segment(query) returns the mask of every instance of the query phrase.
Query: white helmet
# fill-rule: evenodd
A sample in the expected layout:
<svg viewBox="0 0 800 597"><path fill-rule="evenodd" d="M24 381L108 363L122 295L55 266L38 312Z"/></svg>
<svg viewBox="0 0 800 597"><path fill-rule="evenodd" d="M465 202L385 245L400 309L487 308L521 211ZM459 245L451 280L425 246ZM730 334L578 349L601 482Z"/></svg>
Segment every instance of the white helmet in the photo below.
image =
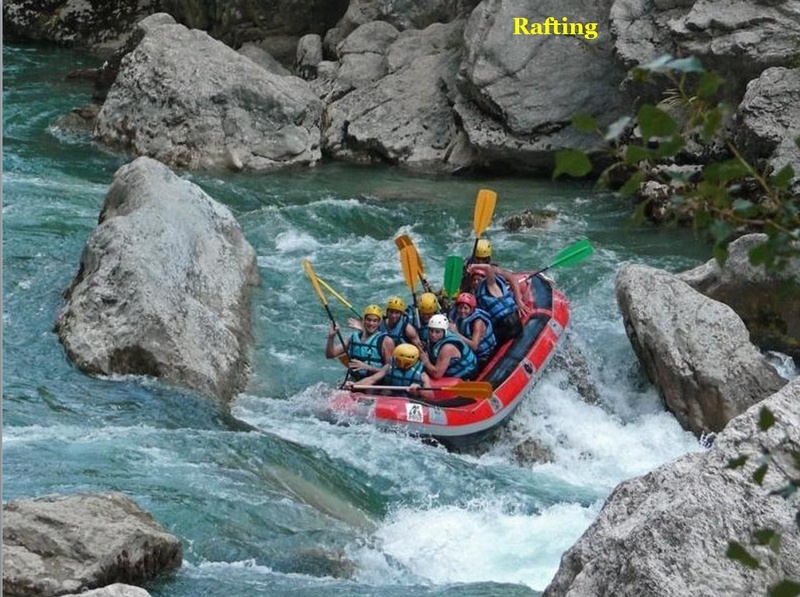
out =
<svg viewBox="0 0 800 597"><path fill-rule="evenodd" d="M449 324L447 316L443 314L436 314L431 317L428 324L428 328L431 329L448 330Z"/></svg>

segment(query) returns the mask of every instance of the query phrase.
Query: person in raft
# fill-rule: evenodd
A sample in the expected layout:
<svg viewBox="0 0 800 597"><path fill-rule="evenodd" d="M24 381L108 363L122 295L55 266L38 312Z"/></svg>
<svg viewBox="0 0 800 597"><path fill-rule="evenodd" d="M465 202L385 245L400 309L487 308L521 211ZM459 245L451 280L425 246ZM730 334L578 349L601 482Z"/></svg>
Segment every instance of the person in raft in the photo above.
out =
<svg viewBox="0 0 800 597"><path fill-rule="evenodd" d="M473 277L483 275L483 279L477 286L474 292L479 307L488 313L493 325L498 346L502 346L506 341L519 335L522 330L521 318L529 314L530 310L523 300L522 294L518 285L508 281L498 270L496 266L489 264L474 264L469 267L469 272Z"/></svg>
<svg viewBox="0 0 800 597"><path fill-rule="evenodd" d="M422 352L420 358L425 370L433 381L445 377L454 377L464 379L470 379L477 371L477 359L474 352L463 339L449 330L449 322L447 316L443 314L434 314L428 324L429 331L428 352Z"/></svg>
<svg viewBox="0 0 800 597"><path fill-rule="evenodd" d="M482 264L492 264L496 269L496 273L499 273L511 286L515 296L521 296L523 306L519 307L519 314L522 318L528 311L527 304L532 301L532 297L529 283L526 281L519 283L513 271L500 267L498 264L491 261L492 253L492 244L486 239L478 239L474 257L471 261L467 260L467 267L473 263ZM461 290L474 293L476 286L470 288Z"/></svg>
<svg viewBox="0 0 800 597"><path fill-rule="evenodd" d="M356 380L360 380L379 370L390 362L395 345L391 338L384 332L380 330L383 313L380 306L372 304L366 307L363 312L362 330L353 332L349 339L345 340L345 345L338 344L334 347L334 338L338 332L338 326L332 325L328 335L325 353L328 359L337 358L345 354L349 357L349 367L352 378Z"/></svg>
<svg viewBox="0 0 800 597"><path fill-rule="evenodd" d="M477 299L470 293L460 293L456 300L454 323L451 324L451 330L458 334L476 354L479 371L488 362L495 350L497 343L490 317L485 311L477 307Z"/></svg>
<svg viewBox="0 0 800 597"><path fill-rule="evenodd" d="M380 370L358 382L358 385L376 385L380 381L384 385L407 388L411 395L418 394L420 389L430 387L430 378L425 372L420 359L420 350L411 343L401 343L394 349L390 363L383 366ZM352 389L353 383L349 381L343 388Z"/></svg>
<svg viewBox="0 0 800 597"><path fill-rule="evenodd" d="M420 318L420 326L417 331L418 337L417 341L413 342L420 350L424 350L428 344L429 332L428 324L432 316L441 312L439 303L436 295L431 292L426 292L421 295L417 302L417 306Z"/></svg>
<svg viewBox="0 0 800 597"><path fill-rule="evenodd" d="M407 342L410 343L416 343L419 339L417 331L411 322L411 317L406 311L406 305L404 300L398 296L392 296L387 300L386 309L386 315L382 323L381 330L388 334L397 345Z"/></svg>
<svg viewBox="0 0 800 597"><path fill-rule="evenodd" d="M400 296L392 296L387 300L386 309L386 315L382 320L380 326L380 330L388 335L396 345L406 342L417 344L419 342L419 338L417 330L411 322L411 314L406 309L405 301ZM348 320L348 327L359 331L363 330L363 325L362 321L351 317Z"/></svg>

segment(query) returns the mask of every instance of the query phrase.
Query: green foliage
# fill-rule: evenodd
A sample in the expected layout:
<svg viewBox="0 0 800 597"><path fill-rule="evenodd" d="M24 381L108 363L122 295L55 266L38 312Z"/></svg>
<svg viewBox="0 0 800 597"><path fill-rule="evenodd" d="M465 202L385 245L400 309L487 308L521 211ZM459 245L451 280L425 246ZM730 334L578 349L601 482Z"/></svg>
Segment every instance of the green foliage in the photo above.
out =
<svg viewBox="0 0 800 597"><path fill-rule="evenodd" d="M734 541L730 541L726 552L726 556L731 559L738 561L745 566L752 569L756 569L760 567L758 560L749 553L744 546Z"/></svg>
<svg viewBox="0 0 800 597"><path fill-rule="evenodd" d="M758 546L767 546L776 555L780 554L782 538L780 533L776 530L771 528L763 528L754 531L751 535L753 543ZM756 569L760 567L758 559L749 552L745 546L735 541L729 541L726 556L737 561L746 567ZM769 596L795 596L800 595L800 584L790 579L785 579L769 588ZM753 482L761 487L768 471L773 451L781 448L783 441L773 450L764 448L760 465L752 475ZM767 432L776 422L775 416L768 407L764 406L759 410L758 428L761 433ZM794 478L783 488L771 491L769 495L782 497L784 499L791 497L800 485L800 478ZM729 461L726 468L731 469L737 469L743 467L749 459L743 455ZM788 451L795 469L800 475L800 453L795 450ZM795 522L800 530L800 509L795 513Z"/></svg>
<svg viewBox="0 0 800 597"><path fill-rule="evenodd" d="M730 460L726 466L726 468L731 469L735 469L740 468L745 465L749 457L742 455L735 459Z"/></svg>
<svg viewBox="0 0 800 597"><path fill-rule="evenodd" d="M724 81L718 74L705 70L697 57L677 58L665 55L632 70L632 79L643 82L658 77L670 86L663 101L656 105L645 103L639 106L635 118L625 116L613 122L604 133L593 116L582 114L573 117L573 126L581 132L598 134L612 163L599 175L598 184L614 186L622 196L635 195L646 181L653 180L680 188L668 202L673 221L691 223L696 231L706 231L714 242L713 253L720 264L727 259L727 245L742 232L761 231L767 233L767 241L751 250L750 261L771 271L779 270L800 253L800 198L791 194L790 186L795 174L790 164L778 171L760 170L746 159L725 133L725 126L733 111L731 107L714 99ZM689 143L715 148L727 155L702 166L696 179L689 181L656 166L680 163L682 153ZM593 169L589 157L583 152L569 149L557 153L553 179L563 174L578 177L587 176ZM634 224L641 224L652 211L644 198L631 216ZM794 141L800 147L800 136Z"/></svg>
<svg viewBox="0 0 800 597"><path fill-rule="evenodd" d="M556 156L556 167L552 178L556 178L563 173L575 177L582 177L589 173L592 169L592 165L590 160L584 152L577 150L562 150Z"/></svg>
<svg viewBox="0 0 800 597"><path fill-rule="evenodd" d="M774 415L768 407L762 407L759 413L759 420L758 424L761 431L766 431L770 428L775 424L775 419Z"/></svg>
<svg viewBox="0 0 800 597"><path fill-rule="evenodd" d="M770 592L769 593L770 597L797 597L800 593L800 583L789 580L784 580L770 588Z"/></svg>

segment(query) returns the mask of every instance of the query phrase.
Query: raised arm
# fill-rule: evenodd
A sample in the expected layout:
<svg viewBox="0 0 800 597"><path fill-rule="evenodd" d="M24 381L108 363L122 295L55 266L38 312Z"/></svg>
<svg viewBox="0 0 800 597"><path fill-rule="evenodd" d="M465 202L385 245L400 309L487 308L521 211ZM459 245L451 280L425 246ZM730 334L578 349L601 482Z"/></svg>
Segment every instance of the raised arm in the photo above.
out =
<svg viewBox="0 0 800 597"><path fill-rule="evenodd" d="M345 345L337 344L334 347L334 337L338 334L339 330L338 326L332 324L329 330L326 345L325 352L326 358L331 359L336 358L346 353L349 340L345 340Z"/></svg>

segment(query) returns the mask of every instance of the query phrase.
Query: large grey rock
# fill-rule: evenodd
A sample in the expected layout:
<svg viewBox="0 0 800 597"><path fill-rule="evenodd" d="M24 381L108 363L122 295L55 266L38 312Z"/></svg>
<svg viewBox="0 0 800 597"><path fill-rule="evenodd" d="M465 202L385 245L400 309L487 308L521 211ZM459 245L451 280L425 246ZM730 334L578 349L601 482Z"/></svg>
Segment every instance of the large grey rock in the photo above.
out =
<svg viewBox="0 0 800 597"><path fill-rule="evenodd" d="M5 0L3 4L3 33L6 40L29 40L54 42L64 45L102 49L115 49L123 45L133 29L137 21L153 12L158 5L158 0L118 0L114 2L90 2L86 0Z"/></svg>
<svg viewBox="0 0 800 597"><path fill-rule="evenodd" d="M238 53L248 58L269 72L276 75L283 76L290 76L292 73L281 64L265 50L256 44L248 43L239 48Z"/></svg>
<svg viewBox="0 0 800 597"><path fill-rule="evenodd" d="M800 135L800 69L791 69L780 67L766 69L760 76L749 83L743 99L737 110L738 129L736 140L739 147L750 160L765 158L777 173L787 164L793 168L796 178L800 176L800 151L794 139Z"/></svg>
<svg viewBox="0 0 800 597"><path fill-rule="evenodd" d="M36 595L42 597L75 593L116 583L141 584L181 565L182 551L180 542L130 499L119 492L80 494L69 496L49 496L36 499L11 501L3 505L3 594L7 597ZM137 595L129 592L114 594Z"/></svg>
<svg viewBox="0 0 800 597"><path fill-rule="evenodd" d="M116 583L104 587L79 593L71 593L62 597L148 597L151 595L145 589L121 583Z"/></svg>
<svg viewBox="0 0 800 597"><path fill-rule="evenodd" d="M693 55L699 57L707 67L717 70L727 80L727 84L738 92L744 88L748 81L757 77L766 69L775 66L786 66L800 57L800 4L795 0L698 0L684 17L670 24L679 49L683 55Z"/></svg>
<svg viewBox="0 0 800 597"><path fill-rule="evenodd" d="M616 297L630 341L649 378L657 387L667 406L683 427L697 434L721 431L731 419L779 389L785 382L752 344L744 324L730 307L702 295L672 274L642 265L625 265L619 270L616 280Z"/></svg>
<svg viewBox="0 0 800 597"><path fill-rule="evenodd" d="M365 87L387 74L386 54L390 45L397 39L398 32L394 27L387 23L375 21L364 25L355 30L337 46L337 53L341 64L337 76L338 93L342 95L353 89Z"/></svg>
<svg viewBox="0 0 800 597"><path fill-rule="evenodd" d="M614 0L609 13L610 30L614 39L616 55L625 67L629 68L649 62L663 54L676 54L675 44L669 24L671 19L684 17L696 0Z"/></svg>
<svg viewBox="0 0 800 597"><path fill-rule="evenodd" d="M229 210L206 195L199 187L174 175L166 166L149 158L140 158L118 170L104 202L99 225L87 239L78 273L66 293L67 302L57 317L56 329L70 359L82 370L91 374L139 374L155 376L167 383L185 386L226 401L244 386L248 370L246 353L250 337L249 289L257 280L255 254Z"/></svg>
<svg viewBox="0 0 800 597"><path fill-rule="evenodd" d="M172 14L176 20L190 28L201 29L235 49L247 42L264 42L265 38L289 36L295 37L292 52L299 37L307 33L323 34L337 23L347 9L350 0L271 0L267 2L259 0L161 0L161 10ZM270 51L273 56L279 57L278 53Z"/></svg>
<svg viewBox="0 0 800 597"><path fill-rule="evenodd" d="M673 463L666 464L647 475L621 483L609 497L595 522L563 556L558 572L544 593L545 597L611 595L619 597L699 597L767 595L767 588L783 579L800 579L800 532L795 519L800 503L798 492L788 499L770 493L787 486L791 476L798 476L789 453L800 451L800 379L796 379L777 393L730 422L708 451L690 454ZM750 569L726 556L729 540L741 543L761 561L759 569ZM753 544L752 532L767 528L781 533L780 553L774 555L768 546ZM767 433L759 430L758 423L761 407L766 405L775 416L776 423ZM761 464L765 449L772 457L762 487L753 482L753 474ZM748 457L742 468L728 468L729 462L742 456Z"/></svg>
<svg viewBox="0 0 800 597"><path fill-rule="evenodd" d="M792 0L615 0L610 12L612 32L615 38L616 53L627 68L646 63L663 54L698 56L707 68L717 71L726 81L724 88L730 98L739 99L747 82L759 76L764 70L773 66L787 66L798 58L800 43L800 4Z"/></svg>
<svg viewBox="0 0 800 597"><path fill-rule="evenodd" d="M433 25L422 31L406 31L388 48L385 63L388 74L376 82L354 90L327 107L327 126L324 131L323 140L325 152L335 157L361 162L384 161L409 167L443 171L452 167L450 160L456 129L447 93L448 81L452 81L459 59L461 22L445 25ZM344 66L338 73L337 85L342 86Z"/></svg>
<svg viewBox="0 0 800 597"><path fill-rule="evenodd" d="M625 75L613 57L613 43L609 32L608 15L612 0L578 0L570 4L570 22L597 23L598 38L591 40L579 35L512 35L514 18L524 16L531 22L565 14L563 4L557 0L484 0L471 14L464 35L466 53L461 71L462 82L459 88L469 102L456 106L470 142L486 160L511 164L516 162L518 167L550 173L556 150L571 147L592 150L598 142L593 136L579 133L570 126L572 117L579 113L587 113L596 117L604 127L620 116L624 107L618 87Z"/></svg>
<svg viewBox="0 0 800 597"><path fill-rule="evenodd" d="M144 36L137 47L123 58L115 81L98 116L94 136L107 144L158 159L171 166L186 168L269 170L296 164L312 164L320 158L319 139L320 102L307 83L298 78L274 75L203 32L164 22L164 15L154 15L143 21Z"/></svg>
<svg viewBox="0 0 800 597"><path fill-rule="evenodd" d="M307 34L300 38L298 42L294 66L294 70L296 74L306 80L314 79L317 74L319 65L323 58L322 38L316 34Z"/></svg>
<svg viewBox="0 0 800 597"><path fill-rule="evenodd" d="M728 246L728 258L724 266L720 267L715 259L693 269L679 274L680 278L700 292L713 299L729 305L744 322L754 343L765 350L774 350L791 355L800 365L800 258L795 258L783 271L769 275L762 266L752 266L749 260L749 251L767 240L766 234L751 234L739 238Z"/></svg>
<svg viewBox="0 0 800 597"><path fill-rule="evenodd" d="M424 29L435 23L448 23L467 16L481 0L351 0L345 14L336 26L340 36L345 37L356 28L371 21L384 21L392 25L401 31L409 29Z"/></svg>

